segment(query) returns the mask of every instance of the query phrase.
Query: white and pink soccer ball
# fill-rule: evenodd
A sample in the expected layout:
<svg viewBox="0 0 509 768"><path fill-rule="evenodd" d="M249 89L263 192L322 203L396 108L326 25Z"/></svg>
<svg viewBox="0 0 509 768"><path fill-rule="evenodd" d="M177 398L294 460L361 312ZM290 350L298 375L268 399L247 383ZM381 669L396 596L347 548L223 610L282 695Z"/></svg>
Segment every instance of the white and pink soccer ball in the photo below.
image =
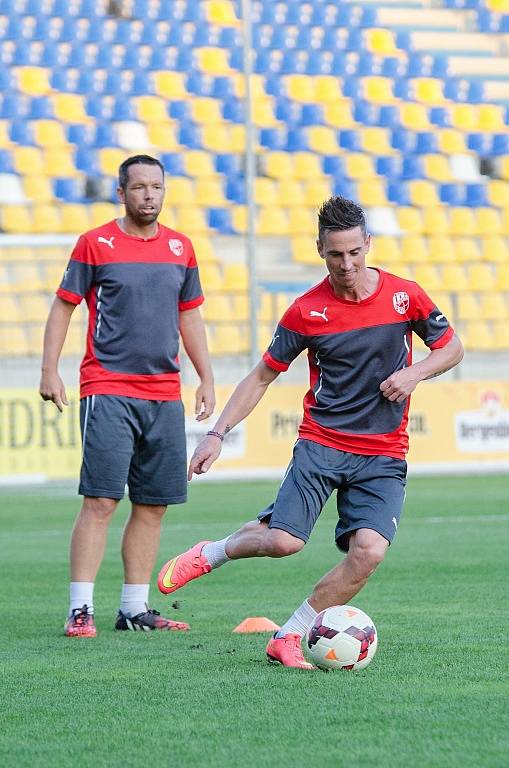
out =
<svg viewBox="0 0 509 768"><path fill-rule="evenodd" d="M309 654L313 663L320 668L326 670L334 669L355 670L361 670L368 666L375 654L378 640L376 627L370 617L362 611L350 605L330 607L319 613L307 634L306 643Z"/></svg>

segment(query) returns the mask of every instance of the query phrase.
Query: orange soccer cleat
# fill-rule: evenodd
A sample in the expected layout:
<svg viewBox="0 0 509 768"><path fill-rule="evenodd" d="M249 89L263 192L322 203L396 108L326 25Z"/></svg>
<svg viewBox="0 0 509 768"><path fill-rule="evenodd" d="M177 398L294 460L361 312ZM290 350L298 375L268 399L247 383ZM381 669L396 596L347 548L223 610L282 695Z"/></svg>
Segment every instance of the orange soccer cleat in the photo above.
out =
<svg viewBox="0 0 509 768"><path fill-rule="evenodd" d="M65 635L68 637L96 637L97 632L94 622L94 617L92 613L89 613L87 605L83 605L81 608L73 610L70 617L66 621L64 627Z"/></svg>
<svg viewBox="0 0 509 768"><path fill-rule="evenodd" d="M198 543L187 551L169 560L162 568L158 577L158 588L164 594L170 594L183 586L190 581L210 572L212 569L208 561L201 553L204 546L209 541L203 541Z"/></svg>
<svg viewBox="0 0 509 768"><path fill-rule="evenodd" d="M297 634L287 634L278 638L275 633L268 643L266 650L268 663L278 663L286 667L296 668L310 670L317 669L312 664L306 661L303 655L301 647L301 637Z"/></svg>

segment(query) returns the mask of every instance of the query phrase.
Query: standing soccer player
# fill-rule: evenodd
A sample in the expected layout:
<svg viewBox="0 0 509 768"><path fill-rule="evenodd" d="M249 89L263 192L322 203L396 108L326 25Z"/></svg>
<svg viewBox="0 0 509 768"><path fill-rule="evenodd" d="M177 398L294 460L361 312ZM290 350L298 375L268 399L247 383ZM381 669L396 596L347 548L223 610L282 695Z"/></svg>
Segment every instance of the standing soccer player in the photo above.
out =
<svg viewBox="0 0 509 768"><path fill-rule="evenodd" d="M124 160L119 169L118 193L126 214L82 235L76 244L50 312L45 332L40 393L43 399L53 401L60 410L68 403L64 385L58 373L59 359L73 310L85 298L89 312L86 352L80 367L80 412L83 452L79 491L85 499L72 531L70 554L70 606L65 635L95 637L93 592L96 576L104 554L108 526L127 483L132 507L122 538L124 581L115 629L122 630L187 630L189 625L164 618L148 607L149 584L159 546L161 522L167 505L184 503L187 497L186 454L183 405L181 399L178 355L179 333L200 380L196 395L197 420L208 418L215 406L213 378L199 306L203 301L196 260L190 239L157 223L165 194L163 165L148 155L137 155Z"/></svg>
<svg viewBox="0 0 509 768"><path fill-rule="evenodd" d="M364 585L383 558L397 530L405 494L408 413L411 393L420 382L443 373L462 361L463 349L449 322L417 283L365 265L370 243L363 210L350 200L336 196L323 203L319 213L318 252L327 267L328 277L294 301L282 318L264 358L236 388L214 427L196 449L190 463L188 477L207 472L220 453L224 435L250 414L270 385L305 348L308 352L311 385L304 399L304 414L291 460L274 503L232 535L218 542L203 541L163 565L157 582L162 593L169 593L230 560L259 556L282 557L298 552L304 546L327 499L336 490L339 519L335 531L336 544L347 556L318 582L311 594L267 644L267 659L291 667L313 669L303 658L300 642L319 612L335 604L347 604ZM412 364L411 339L414 331L431 351L422 361Z"/></svg>

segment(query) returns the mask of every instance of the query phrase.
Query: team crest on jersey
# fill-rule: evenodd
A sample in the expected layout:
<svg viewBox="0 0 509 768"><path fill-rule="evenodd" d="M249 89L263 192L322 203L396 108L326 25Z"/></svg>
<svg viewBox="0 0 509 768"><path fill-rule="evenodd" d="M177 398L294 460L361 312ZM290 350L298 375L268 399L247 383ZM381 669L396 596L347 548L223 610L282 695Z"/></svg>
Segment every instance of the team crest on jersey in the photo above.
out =
<svg viewBox="0 0 509 768"><path fill-rule="evenodd" d="M393 294L393 305L395 310L400 314L404 314L408 311L409 305L409 295L405 292L397 292Z"/></svg>
<svg viewBox="0 0 509 768"><path fill-rule="evenodd" d="M184 251L184 246L181 240L177 239L169 239L168 244L171 251L177 256L181 256Z"/></svg>

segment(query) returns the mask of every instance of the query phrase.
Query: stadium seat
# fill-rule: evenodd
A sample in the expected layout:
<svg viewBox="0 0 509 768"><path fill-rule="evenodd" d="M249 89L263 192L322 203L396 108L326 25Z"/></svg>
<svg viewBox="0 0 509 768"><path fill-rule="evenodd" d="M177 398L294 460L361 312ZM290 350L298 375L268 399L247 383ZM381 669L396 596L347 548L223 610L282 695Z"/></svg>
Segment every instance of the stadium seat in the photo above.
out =
<svg viewBox="0 0 509 768"><path fill-rule="evenodd" d="M435 185L431 182L426 180L415 180L409 182L409 190L411 203L415 206L425 208L438 206L440 202Z"/></svg>
<svg viewBox="0 0 509 768"><path fill-rule="evenodd" d="M436 266L432 264L419 263L415 265L413 274L415 281L423 287L425 291L432 293L434 291L443 289L443 284L440 275Z"/></svg>
<svg viewBox="0 0 509 768"><path fill-rule="evenodd" d="M428 235L427 239L428 245L428 257L430 262L442 264L455 262L456 256L455 246L452 238L446 235L439 235Z"/></svg>
<svg viewBox="0 0 509 768"><path fill-rule="evenodd" d="M401 250L400 257L407 263L420 263L429 262L429 251L427 242L425 238L419 235L407 235L401 239Z"/></svg>
<svg viewBox="0 0 509 768"><path fill-rule="evenodd" d="M452 235L474 235L478 234L477 223L475 216L471 208L458 206L450 208L449 213L449 230Z"/></svg>
<svg viewBox="0 0 509 768"><path fill-rule="evenodd" d="M423 234L423 221L421 211L414 207L406 207L402 206L397 208L396 213L398 223L403 233L414 234Z"/></svg>
<svg viewBox="0 0 509 768"><path fill-rule="evenodd" d="M288 235L288 221L287 216L283 209L277 206L264 207L264 206L259 209L257 218L256 227L257 234L262 235Z"/></svg>
<svg viewBox="0 0 509 768"><path fill-rule="evenodd" d="M21 233L31 233L33 230L33 219L28 206L21 204L10 204L8 205L3 205L0 209L1 223L1 227L3 231L10 234Z"/></svg>
<svg viewBox="0 0 509 768"><path fill-rule="evenodd" d="M457 263L450 263L442 265L442 282L441 289L456 292L464 291L469 289L466 274L463 267Z"/></svg>
<svg viewBox="0 0 509 768"><path fill-rule="evenodd" d="M495 277L494 273L490 265L485 263L473 264L467 267L467 279L470 290L481 291L492 291L496 288Z"/></svg>
<svg viewBox="0 0 509 768"><path fill-rule="evenodd" d="M482 314L478 296L474 293L465 291L458 294L457 301L457 316L460 321L477 320L482 318Z"/></svg>
<svg viewBox="0 0 509 768"><path fill-rule="evenodd" d="M500 291L491 291L480 294L479 298L481 317L486 320L491 320L506 321L506 337L509 337L507 329L507 321L509 318L509 302L504 293Z"/></svg>
<svg viewBox="0 0 509 768"><path fill-rule="evenodd" d="M509 246L505 237L499 236L486 236L481 238L481 260L489 262L509 262Z"/></svg>
<svg viewBox="0 0 509 768"><path fill-rule="evenodd" d="M287 213L288 217L288 226L287 231L290 236L296 235L309 234L311 235L316 233L317 225L316 214L315 210L303 206L289 208Z"/></svg>

